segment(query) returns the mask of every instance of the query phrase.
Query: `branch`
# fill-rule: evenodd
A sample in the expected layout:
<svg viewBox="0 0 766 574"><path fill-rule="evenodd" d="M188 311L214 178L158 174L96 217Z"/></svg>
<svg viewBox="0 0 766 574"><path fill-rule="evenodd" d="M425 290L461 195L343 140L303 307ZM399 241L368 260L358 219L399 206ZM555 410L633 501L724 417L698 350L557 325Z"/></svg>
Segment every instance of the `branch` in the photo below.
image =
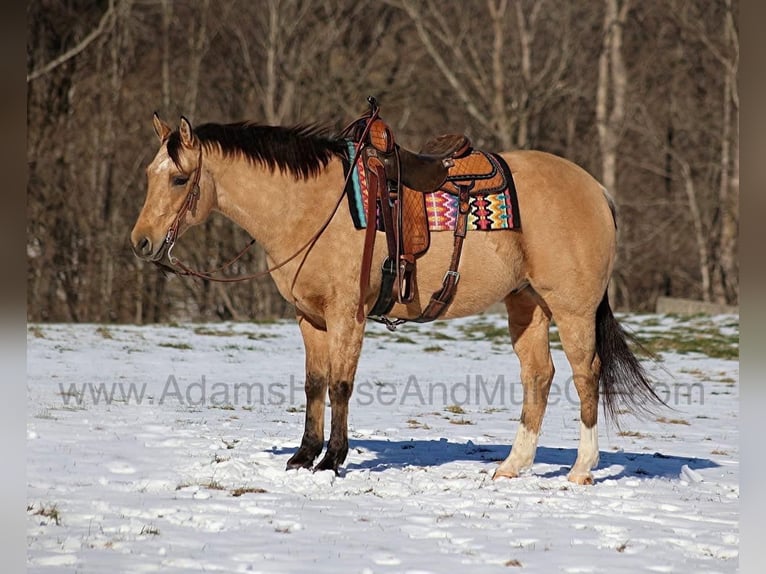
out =
<svg viewBox="0 0 766 574"><path fill-rule="evenodd" d="M466 107L467 112L483 126L491 128L491 120L480 111L465 88L443 56L442 51L435 44L416 6L406 0L400 4L395 4L389 1L388 3L404 10L412 21L421 42L443 76Z"/></svg>
<svg viewBox="0 0 766 574"><path fill-rule="evenodd" d="M28 83L48 73L76 56L83 51L95 40L102 34L112 27L114 23L114 0L110 0L107 10L102 17L96 29L89 34L77 45L62 54L42 67L28 74L26 80Z"/></svg>

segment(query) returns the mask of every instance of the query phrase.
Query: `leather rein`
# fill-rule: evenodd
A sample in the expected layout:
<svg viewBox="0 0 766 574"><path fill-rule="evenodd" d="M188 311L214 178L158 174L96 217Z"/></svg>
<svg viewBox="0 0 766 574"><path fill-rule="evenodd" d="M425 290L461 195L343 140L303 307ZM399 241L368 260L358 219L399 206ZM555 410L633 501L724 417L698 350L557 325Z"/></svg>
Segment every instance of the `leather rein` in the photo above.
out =
<svg viewBox="0 0 766 574"><path fill-rule="evenodd" d="M165 251L170 266L158 261L154 262L158 267L181 276L192 276L210 281L231 283L255 279L265 276L283 267L314 245L333 219L345 195L347 186L352 176L357 157L363 146L364 137L369 131L371 124L377 117L377 112L373 112L367 119L362 138L355 148L354 157L349 158L350 166L343 185L341 193L330 214L317 230L299 249L286 259L262 271L252 274L233 277L215 277L241 258L256 241L252 239L236 256L217 268L210 271L198 271L191 268L170 253L178 237L179 229L188 212L195 213L200 194L199 184L202 170L202 145L200 144L197 167L192 177L187 184L187 192L184 200L165 236L163 247L167 246ZM342 134L346 134L358 120L356 120L343 130Z"/></svg>

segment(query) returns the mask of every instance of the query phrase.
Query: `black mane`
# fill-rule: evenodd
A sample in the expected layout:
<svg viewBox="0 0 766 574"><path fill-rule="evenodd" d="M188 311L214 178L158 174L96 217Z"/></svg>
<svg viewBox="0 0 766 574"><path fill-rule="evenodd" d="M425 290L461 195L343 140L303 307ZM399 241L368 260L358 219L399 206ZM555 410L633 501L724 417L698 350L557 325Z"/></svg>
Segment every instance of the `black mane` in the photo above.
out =
<svg viewBox="0 0 766 574"><path fill-rule="evenodd" d="M218 150L225 156L241 156L252 162L258 162L273 170L279 169L282 173L292 173L296 178L307 179L319 173L329 162L335 156L343 158L348 154L345 139L330 136L327 129L314 125L300 125L292 127L285 127L261 125L248 122L238 122L229 124L221 124L209 123L201 125L194 129L194 133L207 151ZM181 146L180 133L176 130L169 137L167 143L168 155L178 165Z"/></svg>

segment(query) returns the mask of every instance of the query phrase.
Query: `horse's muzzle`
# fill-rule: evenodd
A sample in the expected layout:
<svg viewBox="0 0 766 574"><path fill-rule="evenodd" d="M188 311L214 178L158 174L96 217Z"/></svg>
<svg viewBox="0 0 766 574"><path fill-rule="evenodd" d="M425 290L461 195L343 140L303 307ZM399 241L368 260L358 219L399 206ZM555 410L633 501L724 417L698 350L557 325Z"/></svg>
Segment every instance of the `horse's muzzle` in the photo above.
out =
<svg viewBox="0 0 766 574"><path fill-rule="evenodd" d="M132 243L133 253L138 257L145 260L150 260L154 259L153 255L154 255L153 251L154 247L151 240L147 237L144 236Z"/></svg>

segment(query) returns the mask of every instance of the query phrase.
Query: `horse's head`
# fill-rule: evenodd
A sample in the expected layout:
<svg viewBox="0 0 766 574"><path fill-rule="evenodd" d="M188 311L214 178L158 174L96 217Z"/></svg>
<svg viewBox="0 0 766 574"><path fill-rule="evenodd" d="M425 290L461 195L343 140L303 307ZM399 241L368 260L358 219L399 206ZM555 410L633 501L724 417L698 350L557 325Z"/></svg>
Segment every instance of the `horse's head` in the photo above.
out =
<svg viewBox="0 0 766 574"><path fill-rule="evenodd" d="M204 222L216 202L213 181L202 165L202 145L187 119L182 117L178 131L174 131L155 113L153 118L154 128L161 142L161 147L147 169L147 193L144 205L131 233L131 241L135 254L142 259L159 263L169 263L168 253L175 240L190 227Z"/></svg>

